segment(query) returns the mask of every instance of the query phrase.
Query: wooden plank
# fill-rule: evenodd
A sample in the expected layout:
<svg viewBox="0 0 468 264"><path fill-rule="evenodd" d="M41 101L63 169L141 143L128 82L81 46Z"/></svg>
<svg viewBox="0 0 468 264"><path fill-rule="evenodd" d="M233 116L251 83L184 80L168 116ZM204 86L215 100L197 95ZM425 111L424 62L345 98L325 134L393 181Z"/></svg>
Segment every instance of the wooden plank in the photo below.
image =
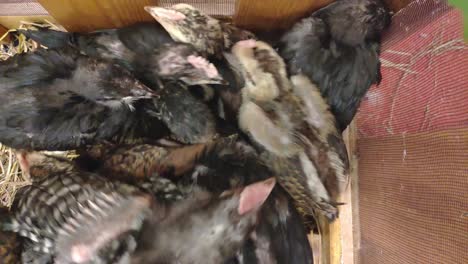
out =
<svg viewBox="0 0 468 264"><path fill-rule="evenodd" d="M254 30L264 30L281 29L290 27L294 22L312 12L335 1L333 0L313 0L303 1L295 0L291 1L277 0L254 1L250 0L238 0L237 3L236 14L233 20L239 26ZM396 12L405 7L414 0L385 0L386 4L392 11Z"/></svg>
<svg viewBox="0 0 468 264"><path fill-rule="evenodd" d="M8 29L4 27L4 26L0 24L0 40L1 38L0 44L1 42L5 42L9 41L9 37L8 36L2 37L7 33Z"/></svg>
<svg viewBox="0 0 468 264"><path fill-rule="evenodd" d="M233 19L236 24L242 27L259 30L269 30L281 28L286 28L290 26L300 18L305 16L313 11L333 2L333 0L310 0L306 1L292 0L288 1L280 0L265 0L261 1L243 0L238 0L236 11L236 14Z"/></svg>
<svg viewBox="0 0 468 264"><path fill-rule="evenodd" d="M340 212L342 240L342 264L348 264L357 263L357 254L356 252L359 248L360 243L358 205L358 182L359 178L358 171L357 127L355 121L353 121L344 132L343 136L347 147L350 166L349 185L347 189L343 194L343 198L342 202L346 203L346 205L342 207Z"/></svg>
<svg viewBox="0 0 468 264"><path fill-rule="evenodd" d="M89 31L97 29L119 27L131 24L140 21L155 21L142 9L146 5L155 5L159 2L155 0L82 0L78 1L74 0L38 0L47 11L61 24L69 31ZM286 28L292 25L295 21L334 1L332 0L313 0L303 1L295 0L291 1L277 0L266 0L260 1L242 0L238 0L236 6L236 10L233 21L239 26L254 30L268 30ZM412 0L386 0L392 10L397 11L408 4ZM192 1L185 1L189 3Z"/></svg>
<svg viewBox="0 0 468 264"><path fill-rule="evenodd" d="M147 5L157 5L157 1L153 0L112 0L107 1L99 0L38 0L49 13L65 28L69 31L85 32L99 29L120 27L132 24L141 21L154 21L154 19L142 8Z"/></svg>
<svg viewBox="0 0 468 264"><path fill-rule="evenodd" d="M0 36L1 36L7 32L9 30L7 28L2 25L0 25Z"/></svg>
<svg viewBox="0 0 468 264"><path fill-rule="evenodd" d="M314 263L329 264L351 264L356 263L357 252L355 252L359 247L359 230L356 226L358 218L357 211L358 192L357 185L358 178L357 171L357 165L358 163L356 143L357 137L355 124L353 121L348 128L343 134L343 137L347 146L350 163L350 177L347 189L339 196L337 200L346 204L339 207L340 213L339 218L330 224L325 224L322 228L323 232L319 235L310 234L309 238L314 254ZM321 247L319 243L323 243ZM325 219L323 222L327 222Z"/></svg>
<svg viewBox="0 0 468 264"><path fill-rule="evenodd" d="M4 26L5 28L10 29L18 28L22 21L29 22L33 22L31 23L37 22L42 23L46 20L54 24L55 25L59 26L58 22L52 17L47 15L42 15L38 16L0 16L0 24Z"/></svg>

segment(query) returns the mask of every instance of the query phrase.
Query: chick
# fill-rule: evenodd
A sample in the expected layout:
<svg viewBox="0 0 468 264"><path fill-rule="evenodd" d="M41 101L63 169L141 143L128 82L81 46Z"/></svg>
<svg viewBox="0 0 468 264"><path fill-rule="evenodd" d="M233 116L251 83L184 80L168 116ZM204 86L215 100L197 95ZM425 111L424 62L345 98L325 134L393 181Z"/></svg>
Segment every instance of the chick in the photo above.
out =
<svg viewBox="0 0 468 264"><path fill-rule="evenodd" d="M278 178L279 183L283 186L294 199L302 213L306 215L314 215L318 212L330 219L336 218L338 213L334 200L339 192L346 186L348 165L346 149L340 134L335 127L335 120L329 112L326 104L315 86L304 76L293 76L290 81L287 76L284 62L272 47L261 41L248 40L239 42L232 47L232 52L242 66L242 70L245 81L245 86L242 90L242 104L239 111L239 126L263 151L262 156L264 161L273 171Z"/></svg>
<svg viewBox="0 0 468 264"><path fill-rule="evenodd" d="M297 263L308 264L313 263L313 259L311 247L308 241L307 233L304 227L303 220L294 207L294 203L284 190L280 188L275 188L266 202L262 209L260 223L250 236L248 240L234 258L227 260L224 264L233 263Z"/></svg>
<svg viewBox="0 0 468 264"><path fill-rule="evenodd" d="M233 122L232 108L235 107L240 97L238 92L238 85L228 67L228 62L225 56L224 52L229 50L234 43L241 40L256 38L254 34L246 30L240 29L228 23L220 21L187 4L176 4L169 8L164 8L156 6L148 6L144 9L153 16L168 32L175 41L192 44L200 52L211 60L215 64L217 68L223 68L221 74L228 84L224 85L211 84L210 87L215 96L211 106L219 116L229 122ZM210 92L204 90L203 94L210 93Z"/></svg>
<svg viewBox="0 0 468 264"><path fill-rule="evenodd" d="M196 189L189 197L179 202L155 200L135 187L116 181L109 181L96 174L79 170L72 162L38 153L22 153L17 156L22 169L32 180L32 185L20 190L13 205L12 215L2 218L2 229L14 231L29 239L28 245L43 259L53 259L55 263L131 263L150 263L157 260L178 261L182 263L217 263L234 255L257 222L258 212L275 185L274 178L252 184L240 189L224 192L219 196ZM206 243L196 243L200 236L212 238ZM221 248L213 247L222 244Z"/></svg>
<svg viewBox="0 0 468 264"><path fill-rule="evenodd" d="M158 94L161 99L153 101L154 111L150 111L151 115L157 117L164 122L171 132L171 137L179 142L188 143L200 143L207 142L216 137L217 133L216 119L208 106L201 101L191 95L186 89L182 83L178 82L169 82L164 84L164 88Z"/></svg>
<svg viewBox="0 0 468 264"><path fill-rule="evenodd" d="M391 21L391 16L381 0L342 0L333 3L315 12L310 16L300 21L284 34L279 45L280 53L288 65L288 69L291 74L303 74L310 78L317 86L330 107L337 121L338 128L342 131L350 124L359 106L361 100L371 85L380 83L381 79L380 62L379 58L380 50L380 41L382 33L389 25Z"/></svg>
<svg viewBox="0 0 468 264"><path fill-rule="evenodd" d="M159 138L164 135L164 124L156 118L149 118L150 124L135 131L135 126L140 122L140 105L155 98L151 90L139 82L128 72L117 66L81 55L73 49L62 49L60 50L39 50L34 53L18 55L0 64L0 141L4 144L14 148L19 148L45 150L63 150L75 148L102 140L111 138L120 141L126 138L140 137ZM150 131L143 131L147 127L157 128Z"/></svg>
<svg viewBox="0 0 468 264"><path fill-rule="evenodd" d="M106 57L116 59L125 57L124 53L148 53L164 44L173 42L169 34L165 31L163 27L157 23L140 22L125 27L113 29L105 29L96 31L89 33L81 33L57 31L45 28L38 28L37 30L19 29L18 31L37 42L49 48L62 48L69 45L75 46L90 55L94 55L98 57Z"/></svg>
<svg viewBox="0 0 468 264"><path fill-rule="evenodd" d="M82 53L95 58L110 60L132 72L137 79L150 88L157 91L164 89L170 90L160 93L158 102L165 108L160 110L161 116L169 122L165 124L171 127L178 127L182 130L172 132L184 143L194 143L203 142L205 137L210 139L214 134L215 118L207 106L195 96L194 85L202 85L207 88L204 94L214 94L213 88L205 85L210 84L220 84L221 88L225 82L215 67L200 55L191 44L174 43L161 27L157 24L140 23L135 25L117 29L99 31L86 34L64 32L49 30L21 30L22 33L41 43L59 48L74 47ZM181 115L180 106L167 103L176 99L189 107L191 111ZM183 83L173 84L167 83L175 81ZM189 117L190 121L184 120L185 117ZM66 35L58 38L59 34ZM192 127L199 130L190 130ZM186 85L192 86L187 89ZM56 39L63 39L57 42Z"/></svg>
<svg viewBox="0 0 468 264"><path fill-rule="evenodd" d="M89 33L71 33L47 29L31 30L18 30L23 34L49 48L63 48L69 46L75 47L83 53L91 57L112 60L133 73L146 85L153 89L160 89L160 79L170 80L179 79L189 85L210 84L220 84L224 82L213 65L208 63L195 49L191 44L175 43L160 25L156 23L137 23L137 24L121 28L102 30Z"/></svg>
<svg viewBox="0 0 468 264"><path fill-rule="evenodd" d="M245 242L252 229L257 225L259 211L275 185L274 177L263 181L254 183L240 189L225 192L218 198L189 199L185 204L179 204L175 207L168 210L164 218L152 217L155 222L149 222L147 226L143 226L141 240L132 259L132 263L190 263L197 264L206 263L210 264L221 263L225 260L233 257ZM202 244L199 239L203 238Z"/></svg>
<svg viewBox="0 0 468 264"><path fill-rule="evenodd" d="M156 6L148 6L144 9L153 16L169 33L173 40L194 45L197 50L207 56L214 56L222 59L222 52L230 47L238 41L247 39L254 38L254 34L248 31L240 29L228 23L222 22L208 15L188 4L176 4L169 8L164 8Z"/></svg>
<svg viewBox="0 0 468 264"><path fill-rule="evenodd" d="M167 127L172 127L174 137L188 143L194 143L212 138L215 134L214 121L210 119L211 114L206 106L194 98L187 95L180 83L169 84L173 93L166 91L159 95L141 83L124 69L111 63L79 54L77 50L68 47L61 49L38 50L34 53L18 55L0 64L0 141L9 147L42 150L63 150L76 148L106 140L117 142L124 142L128 140L153 141L169 134ZM192 111L182 111L173 104L177 101L183 105L191 105ZM166 110L167 106L180 112ZM166 123L174 119L174 123Z"/></svg>
<svg viewBox="0 0 468 264"><path fill-rule="evenodd" d="M156 177L165 177L177 181L182 181L190 185L195 184L213 192L221 192L229 189L236 188L271 177L271 173L266 166L259 161L254 149L244 143L237 141L236 137L218 139L207 143L178 147L167 147L146 144L123 146L105 144L93 146L79 156L80 164L87 165L91 163L96 164L90 169L95 170L104 175L118 175L118 179L128 182L133 182Z"/></svg>
<svg viewBox="0 0 468 264"><path fill-rule="evenodd" d="M179 80L188 85L221 84L225 85L225 82L213 64L209 62L196 51L192 45L181 43L166 44L152 53L146 53L137 55L134 63L135 65L134 70L135 74L142 82L151 87L158 87L155 76L165 80Z"/></svg>
<svg viewBox="0 0 468 264"><path fill-rule="evenodd" d="M4 216L1 226L3 230L12 231L29 240L33 250L46 259L48 255L54 258L56 263L80 263L93 255L92 250L105 249L104 259L113 263L122 257L119 253L131 251L134 235L131 231L136 231L140 228L142 219L149 209L151 201L151 196L140 191L135 187L121 183L108 181L98 175L77 170L71 162L35 152L19 152L17 157L23 172L31 180L32 184L19 190L15 198L10 216ZM96 230L105 230L97 240L96 236ZM85 248L77 242L86 242L89 248Z"/></svg>

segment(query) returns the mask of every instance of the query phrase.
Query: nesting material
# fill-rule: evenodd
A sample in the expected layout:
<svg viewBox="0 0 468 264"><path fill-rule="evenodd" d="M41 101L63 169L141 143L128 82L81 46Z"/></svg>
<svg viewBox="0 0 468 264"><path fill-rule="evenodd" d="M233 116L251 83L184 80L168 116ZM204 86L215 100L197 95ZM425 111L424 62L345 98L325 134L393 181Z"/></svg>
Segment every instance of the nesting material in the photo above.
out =
<svg viewBox="0 0 468 264"><path fill-rule="evenodd" d="M0 206L4 206L9 207L13 201L16 191L20 188L29 184L29 181L23 177L16 159L16 156L14 150L0 144ZM27 38L21 34L14 34L17 29L11 29L2 36L0 38L0 60L5 60L17 54L34 51L41 45ZM61 28L44 19L43 23L38 23L22 22L19 29L26 29L49 28L56 30L62 30ZM72 152L48 152L47 154L63 156L71 159L77 156Z"/></svg>

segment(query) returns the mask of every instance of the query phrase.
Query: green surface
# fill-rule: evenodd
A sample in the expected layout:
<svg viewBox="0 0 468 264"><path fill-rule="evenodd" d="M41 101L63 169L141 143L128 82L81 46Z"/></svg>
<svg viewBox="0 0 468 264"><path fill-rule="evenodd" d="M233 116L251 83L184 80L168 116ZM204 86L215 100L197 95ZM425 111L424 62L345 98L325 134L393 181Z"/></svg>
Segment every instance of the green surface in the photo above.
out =
<svg viewBox="0 0 468 264"><path fill-rule="evenodd" d="M459 9L461 9L463 14L464 30L464 35L465 41L468 40L468 0L450 0L447 2L453 6L454 6Z"/></svg>

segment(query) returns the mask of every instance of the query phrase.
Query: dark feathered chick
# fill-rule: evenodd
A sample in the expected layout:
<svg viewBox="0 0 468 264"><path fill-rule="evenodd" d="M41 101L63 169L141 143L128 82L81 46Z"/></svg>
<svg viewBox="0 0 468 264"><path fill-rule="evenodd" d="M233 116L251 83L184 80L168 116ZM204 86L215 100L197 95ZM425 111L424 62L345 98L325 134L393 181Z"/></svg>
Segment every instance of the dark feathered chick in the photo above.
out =
<svg viewBox="0 0 468 264"><path fill-rule="evenodd" d="M318 87L322 95L326 100L336 118L339 129L343 131L352 120L360 104L361 100L371 85L380 83L381 77L379 56L380 52L380 40L382 32L389 26L391 20L389 12L384 6L381 0L342 0L333 3L315 12L310 16L300 21L282 37L280 45L280 53L288 65L288 69L291 74L304 74L312 80Z"/></svg>
<svg viewBox="0 0 468 264"><path fill-rule="evenodd" d="M240 264L245 263L297 263L308 264L313 263L312 251L307 237L307 233L304 227L303 220L294 207L294 203L284 190L278 187L274 189L270 196L263 207L260 214L261 216L260 222L240 251L236 255L236 257L225 262L225 264L232 263L236 263Z"/></svg>
<svg viewBox="0 0 468 264"><path fill-rule="evenodd" d="M49 48L63 48L69 46L75 47L83 53L92 57L111 60L126 68L152 89L159 89L160 79L170 80L179 79L189 85L210 84L219 84L223 82L215 67L204 59L191 44L175 43L161 26L156 23L139 23L127 27L97 31L85 34L56 31L48 29L30 30L20 30L21 33Z"/></svg>
<svg viewBox="0 0 468 264"><path fill-rule="evenodd" d="M70 45L75 46L87 54L99 57L106 57L112 59L120 59L125 57L124 53L149 53L164 44L173 42L169 34L165 31L163 27L157 23L141 22L125 27L114 29L105 29L87 33L79 33L58 31L44 28L38 28L38 30L27 30L21 29L17 31L21 32L35 41L49 48L62 48Z"/></svg>
<svg viewBox="0 0 468 264"><path fill-rule="evenodd" d="M49 255L54 258L56 263L81 263L91 259L96 260L101 257L107 263L116 261L134 247L135 236L131 233L138 230L145 215L149 210L152 197L141 192L135 187L117 182L112 182L95 174L80 171L69 161L34 152L20 152L17 157L23 171L31 179L32 184L19 190L11 209L11 215L2 221L2 229L17 232L21 236L28 239L32 250L43 256ZM93 253L102 250L103 257ZM102 232L98 239L95 238L98 231Z"/></svg>
<svg viewBox="0 0 468 264"><path fill-rule="evenodd" d="M230 48L235 42L246 39L254 38L254 34L245 30L240 29L230 24L222 22L208 15L188 4L176 4L169 8L164 8L156 6L148 6L144 9L153 16L169 33L173 40L194 45L197 50L207 56L214 55L221 59L223 50Z"/></svg>
<svg viewBox="0 0 468 264"><path fill-rule="evenodd" d="M259 220L259 211L275 185L274 177L263 181L257 182L236 190L225 192L218 198L187 199L185 203L180 203L173 208L168 209L164 218L160 218L161 210L153 210L159 215L153 218L155 222L150 222L143 226L141 239L131 263L190 263L197 264L206 263L210 264L221 263L225 260L234 256L245 242ZM203 238L202 244L199 239Z"/></svg>
<svg viewBox="0 0 468 264"><path fill-rule="evenodd" d="M81 55L74 49L68 48L57 50L39 50L34 53L18 55L0 64L0 141L6 145L16 148L32 149L59 150L75 148L107 139L118 141L134 138L159 138L165 134L163 123L156 118L148 117L144 126L136 128L142 121L143 117L141 104L157 99L151 90L139 82L127 71L117 66Z"/></svg>
<svg viewBox="0 0 468 264"><path fill-rule="evenodd" d="M208 106L190 94L186 89L182 83L176 82L164 83L164 89L158 92L159 100L154 100L154 111L150 111L151 115L157 117L164 122L171 132L174 139L184 143L193 143L208 142L216 136L216 123L213 115Z"/></svg>
<svg viewBox="0 0 468 264"><path fill-rule="evenodd" d="M179 127L184 135L180 135L174 132L183 143L197 143L198 137L206 137L210 138L213 134L214 118L207 107L197 98L193 95L195 88L191 88L187 91L182 91L188 88L182 84L168 84L167 81L180 81L188 85L202 85L207 88L204 94L214 94L213 88L209 87L205 84L225 84L225 82L214 66L201 56L192 45L173 42L161 26L157 24L140 23L135 25L117 29L103 30L86 34L76 33L71 33L49 30L22 30L21 32L46 46L50 45L57 48L74 47L86 55L97 58L111 60L131 71L139 81L156 91L170 87L169 91L162 92L159 96L159 104L164 105L164 109L159 109L165 119L169 120L168 126ZM168 103L175 99L188 106L191 111L183 115L174 114L180 112L180 106ZM199 129L206 125L203 131L209 133L200 135L198 131L190 131L190 125ZM189 117L192 121L188 124L184 117ZM60 34L65 35L59 39ZM194 135L193 140L190 135Z"/></svg>
<svg viewBox="0 0 468 264"><path fill-rule="evenodd" d="M159 95L141 83L123 68L105 61L81 55L78 51L70 47L59 49L39 50L33 53L18 55L0 64L0 110L0 142L15 148L60 150L75 148L88 144L93 144L103 140L111 140L115 142L138 139L153 140L158 139L168 134L167 127L173 128L172 134L179 140L189 143L197 143L211 138L215 135L214 121L208 108L202 103L188 93L180 83L167 84L168 90L163 89ZM180 105L189 105L193 111L181 111ZM179 105L175 105L176 100Z"/></svg>
<svg viewBox="0 0 468 264"><path fill-rule="evenodd" d="M264 160L277 176L279 182L294 199L302 213L312 215L319 213L324 215L330 219L334 219L338 213L334 203L337 195L346 186L348 165L346 149L342 139L335 126L335 121L322 97L315 86L304 76L293 76L290 81L287 77L285 65L283 61L272 47L261 41L247 40L239 42L233 47L232 52L242 66L242 70L245 81L245 86L242 90L242 103L239 113L239 120L240 128L250 136L252 140L264 150L262 154Z"/></svg>

